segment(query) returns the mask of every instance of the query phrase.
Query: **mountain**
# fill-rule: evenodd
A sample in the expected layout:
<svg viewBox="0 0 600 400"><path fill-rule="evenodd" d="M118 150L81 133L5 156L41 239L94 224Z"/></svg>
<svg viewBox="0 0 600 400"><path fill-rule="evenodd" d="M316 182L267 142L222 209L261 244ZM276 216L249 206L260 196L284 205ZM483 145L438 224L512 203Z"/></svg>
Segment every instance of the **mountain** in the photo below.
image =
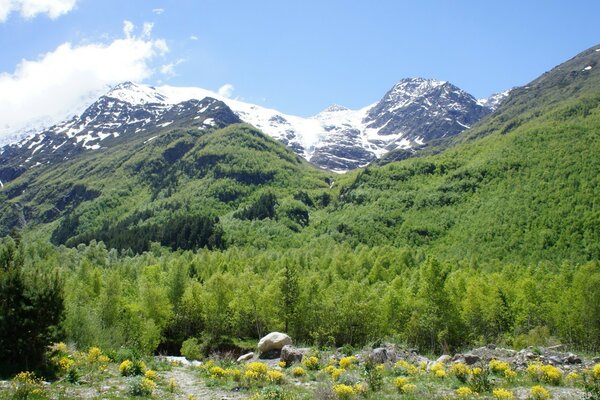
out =
<svg viewBox="0 0 600 400"><path fill-rule="evenodd" d="M0 150L0 181L8 182L32 167L60 162L84 151L91 151L116 145L141 132L154 131L169 124L186 125L192 117L199 127L204 120L210 123L211 117L200 112L205 98L216 99L228 105L240 119L253 125L291 148L298 154L320 167L338 172L343 172L363 166L391 150L398 148L409 148L436 138L456 135L491 112L491 108L480 105L472 96L446 82L417 78L402 80L392 88L380 102L359 110L350 110L340 106L333 106L310 118L287 115L274 110L239 101L221 97L214 93L198 88L186 88L165 86L157 88L126 82L115 87L91 105L81 114L52 126ZM193 115L195 106L198 113Z"/></svg>
<svg viewBox="0 0 600 400"><path fill-rule="evenodd" d="M307 162L283 145L266 136L252 126L243 124L228 106L216 99L190 100L167 107L151 103L152 107L143 107L107 97L100 100L101 108L90 107L82 117L69 122L61 129L68 133L67 142L58 149L66 159L61 162L27 169L23 174L5 185L0 191L0 227L4 235L15 226L39 232L56 243L74 245L100 239L111 247L145 251L152 240L174 248L220 247L244 237L242 233L229 239L225 236L261 224L263 219L275 218L283 224L280 229L292 231L308 224L308 209L303 200L314 209L327 200L319 200L330 188L330 176ZM120 135L102 136L111 127L116 113L129 115L127 130ZM263 230L264 241L274 235L285 238L285 234ZM43 140L53 147L56 136L47 134ZM152 119L151 110L159 110L160 118ZM111 113L95 113L106 108L110 107ZM88 132L92 123L96 130ZM100 144L94 149L85 149Z"/></svg>
<svg viewBox="0 0 600 400"><path fill-rule="evenodd" d="M316 168L287 147L248 124L239 123L246 112L266 118L268 112L255 109L236 110L217 99L184 101L191 92L141 87L135 98L119 99L132 94L126 85L62 129L73 134L66 145L67 160L28 169L0 189L0 226L4 234L13 227L26 226L26 234L51 239L54 243L72 246L100 239L110 247L145 250L152 241L176 248L249 246L262 249L310 246L314 243L341 243L355 248L360 245L420 249L443 258L501 260L518 263L545 260L583 262L600 258L600 216L597 203L600 180L600 50L593 47L522 87L513 89L496 111L462 133L437 139L444 144L423 146L411 158L337 175ZM443 99L461 112L456 99L463 95L448 83L403 81L378 104L360 111L365 116L356 123L357 112L335 105L310 121L332 125L331 131L345 137L337 124L352 123L372 124L378 135L391 141L404 140L385 131L390 123L408 129L409 123L390 111L391 103L412 111L417 103L423 112L442 113L433 102L427 111L425 97ZM124 134L98 137L112 129L114 121L123 121L124 113L133 126ZM450 128L471 123L465 116L445 122ZM439 133L439 124L431 124L432 138ZM96 131L78 130L96 123ZM415 132L408 140L421 141ZM280 128L285 124L278 120L272 123ZM98 143L100 148L85 149ZM469 105L478 103L469 97Z"/></svg>
<svg viewBox="0 0 600 400"><path fill-rule="evenodd" d="M443 145L426 146L408 159L388 163L384 166L374 165L339 178L337 184L340 191L338 212L332 213L322 231L323 238L333 234L338 241L349 241L354 244L406 246L413 248L424 248L436 254L457 259L506 260L517 263L550 260L590 261L600 259L600 216L598 203L600 183L600 72L600 46L595 46L551 70L524 86L513 90L493 114L474 127L444 141Z"/></svg>

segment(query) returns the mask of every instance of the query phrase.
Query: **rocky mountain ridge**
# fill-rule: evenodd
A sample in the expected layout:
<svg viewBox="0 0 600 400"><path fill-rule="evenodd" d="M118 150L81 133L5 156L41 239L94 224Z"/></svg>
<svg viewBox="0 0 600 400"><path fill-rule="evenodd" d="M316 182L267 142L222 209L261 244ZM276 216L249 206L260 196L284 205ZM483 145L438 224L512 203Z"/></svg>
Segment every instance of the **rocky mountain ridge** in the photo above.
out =
<svg viewBox="0 0 600 400"><path fill-rule="evenodd" d="M364 166L392 150L400 148L411 148L437 138L456 135L492 111L508 93L501 94L492 101L480 101L448 82L416 78L402 79L377 103L355 111L336 104L309 118L287 115L271 109L223 97L203 89L165 86L157 88L129 82L119 84L91 105L82 113L0 149L0 181L8 182L30 168L63 161L81 152L108 148L134 135L143 135L176 126L210 127L215 118L210 115L224 106L230 108L237 117L227 116L218 120L234 123L242 120L255 126L270 136L292 148L295 152L317 166L336 172L343 172Z"/></svg>

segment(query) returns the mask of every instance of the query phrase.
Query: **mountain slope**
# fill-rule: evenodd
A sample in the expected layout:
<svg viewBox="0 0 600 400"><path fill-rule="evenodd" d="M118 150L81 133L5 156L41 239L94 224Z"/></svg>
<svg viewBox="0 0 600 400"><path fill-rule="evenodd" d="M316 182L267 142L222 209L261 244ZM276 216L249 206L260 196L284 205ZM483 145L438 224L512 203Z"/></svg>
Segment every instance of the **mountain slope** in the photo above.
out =
<svg viewBox="0 0 600 400"><path fill-rule="evenodd" d="M491 112L491 108L482 106L470 95L446 82L415 78L401 80L380 102L359 110L349 110L342 107L331 107L313 117L305 118L284 114L274 110L219 96L209 91L198 88L183 88L166 86L155 88L128 82L118 85L91 105L80 115L59 123L10 146L0 149L0 181L7 182L33 166L59 162L81 152L110 147L137 133L160 129L170 124L189 124L188 118L200 119L204 98L214 98L228 105L241 120L251 124L291 148L298 154L320 167L339 172L364 166L394 148L409 148L436 138L456 135L481 118ZM122 136L121 141L109 140ZM204 116L198 125L209 116ZM198 113L193 116L195 106Z"/></svg>
<svg viewBox="0 0 600 400"><path fill-rule="evenodd" d="M475 128L455 137L437 154L420 153L420 157L392 163L381 167L373 166L340 179L340 202L323 232L354 243L387 244L425 248L448 257L537 261L547 259L581 261L598 259L600 255L600 191L600 159L597 155L600 151L600 51L597 46L582 53L525 86L514 90L493 116Z"/></svg>
<svg viewBox="0 0 600 400"><path fill-rule="evenodd" d="M261 224L262 219L278 219L277 229L300 230L309 222L302 219L308 212L308 206L293 197L311 196L316 199L329 190L329 175L315 168L286 148L250 126L237 123L238 119L228 107L216 100L206 99L201 102L193 101L192 113L187 125L154 127L116 146L80 153L63 162L43 168L33 168L4 186L0 193L0 226L4 235L13 227L23 227L44 237L51 237L54 243L74 245L94 239L105 241L109 246L144 251L150 241L157 241L174 248L223 247L232 228L224 233L221 218L232 220L234 212L240 213L236 221L228 223L242 229ZM246 208L266 206L267 211L274 211L276 203L280 214L257 213L246 218ZM199 105L212 119L211 124L196 118ZM272 234L263 230L265 238Z"/></svg>

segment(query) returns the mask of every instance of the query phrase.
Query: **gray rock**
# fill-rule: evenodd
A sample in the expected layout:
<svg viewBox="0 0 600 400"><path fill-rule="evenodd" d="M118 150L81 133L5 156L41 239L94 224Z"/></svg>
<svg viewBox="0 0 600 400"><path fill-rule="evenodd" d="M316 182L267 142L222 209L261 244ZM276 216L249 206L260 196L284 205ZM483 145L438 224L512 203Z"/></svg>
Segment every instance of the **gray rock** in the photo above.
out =
<svg viewBox="0 0 600 400"><path fill-rule="evenodd" d="M582 363L582 359L576 355L572 353L570 353L563 359L564 363L569 364L580 364Z"/></svg>
<svg viewBox="0 0 600 400"><path fill-rule="evenodd" d="M451 356L445 354L441 356L436 360L436 363L441 363L445 364L451 361Z"/></svg>
<svg viewBox="0 0 600 400"><path fill-rule="evenodd" d="M297 348L290 345L285 345L281 350L280 360L285 362L287 366L297 362L301 362L304 355L310 352L310 348Z"/></svg>
<svg viewBox="0 0 600 400"><path fill-rule="evenodd" d="M261 354L274 350L280 351L285 345L292 345L292 340L287 334L278 332L272 332L260 339L258 346L258 350Z"/></svg>
<svg viewBox="0 0 600 400"><path fill-rule="evenodd" d="M397 357L395 351L391 348L380 347L372 350L368 357L370 361L378 364L382 364L388 361L395 362Z"/></svg>
<svg viewBox="0 0 600 400"><path fill-rule="evenodd" d="M465 363L468 365L472 365L480 361L481 359L482 358L477 355L473 354L465 354L464 357Z"/></svg>
<svg viewBox="0 0 600 400"><path fill-rule="evenodd" d="M250 360L254 357L254 352L251 352L247 353L238 357L237 362L244 362Z"/></svg>
<svg viewBox="0 0 600 400"><path fill-rule="evenodd" d="M551 356L547 359L554 365L559 365L563 364L563 360L556 356Z"/></svg>

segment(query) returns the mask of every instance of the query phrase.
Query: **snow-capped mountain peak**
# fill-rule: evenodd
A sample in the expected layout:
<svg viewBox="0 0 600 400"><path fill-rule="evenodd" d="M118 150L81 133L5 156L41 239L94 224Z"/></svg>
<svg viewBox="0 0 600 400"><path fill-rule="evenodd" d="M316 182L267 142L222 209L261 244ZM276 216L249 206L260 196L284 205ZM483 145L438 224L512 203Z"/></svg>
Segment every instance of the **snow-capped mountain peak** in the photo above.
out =
<svg viewBox="0 0 600 400"><path fill-rule="evenodd" d="M354 110L334 104L312 117L306 118L287 114L257 105L223 97L211 91L197 87L151 86L129 82L122 83L112 88L78 115L31 135L17 143L0 148L0 179L4 182L12 180L26 169L44 163L59 162L82 151L95 151L115 145L120 141L178 126L197 126L201 129L218 127L212 115L219 117L222 124L242 120L257 127L270 136L288 146L301 156L319 166L337 172L342 172L366 165L391 150L419 146L433 139L458 134L493 110L483 104L495 104L491 100L486 103L478 102L472 96L446 81L420 78L406 78L396 83L379 102ZM222 104L228 106L229 114L218 111Z"/></svg>
<svg viewBox="0 0 600 400"><path fill-rule="evenodd" d="M166 97L158 92L155 88L130 82L124 82L111 89L105 96L119 100L134 105L142 105L152 103L166 103Z"/></svg>
<svg viewBox="0 0 600 400"><path fill-rule="evenodd" d="M493 94L487 98L477 99L478 104L493 110L496 110L498 107L508 96L513 89L509 89L502 92Z"/></svg>

